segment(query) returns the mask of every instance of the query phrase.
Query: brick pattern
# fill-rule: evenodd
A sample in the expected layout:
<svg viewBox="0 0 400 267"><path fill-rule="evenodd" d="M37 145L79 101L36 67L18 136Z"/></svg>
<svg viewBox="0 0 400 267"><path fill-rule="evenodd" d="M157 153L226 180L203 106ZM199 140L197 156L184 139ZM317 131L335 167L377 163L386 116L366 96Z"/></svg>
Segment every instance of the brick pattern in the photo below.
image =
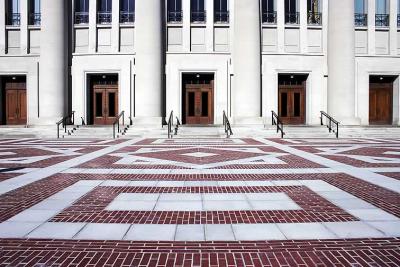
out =
<svg viewBox="0 0 400 267"><path fill-rule="evenodd" d="M143 242L117 241L53 240L0 240L0 266L86 266L90 267L99 266L193 266L217 266L221 267L248 266L333 266L400 266L400 239L395 238L375 239L334 240L324 241L319 240L305 241L219 242Z"/></svg>
<svg viewBox="0 0 400 267"><path fill-rule="evenodd" d="M177 188L153 187L99 187L53 218L52 221L59 222L79 222L102 223L157 224L219 224L256 223L280 223L323 222L354 221L357 219L331 203L316 194L304 186L294 186L280 187L181 187ZM303 210L273 210L269 211L263 210L251 211L253 210L241 211L109 211L105 209L115 197L122 193L279 193L286 193L290 198L300 206Z"/></svg>

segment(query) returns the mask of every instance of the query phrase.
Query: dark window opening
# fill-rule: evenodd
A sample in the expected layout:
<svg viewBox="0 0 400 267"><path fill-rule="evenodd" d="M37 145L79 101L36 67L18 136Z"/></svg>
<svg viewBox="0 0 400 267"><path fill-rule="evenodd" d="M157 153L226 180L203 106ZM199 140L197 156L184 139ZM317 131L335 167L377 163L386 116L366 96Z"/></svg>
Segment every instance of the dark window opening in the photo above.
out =
<svg viewBox="0 0 400 267"><path fill-rule="evenodd" d="M214 0L214 21L217 23L228 23L229 21L229 4L228 0Z"/></svg>
<svg viewBox="0 0 400 267"><path fill-rule="evenodd" d="M98 0L97 5L97 23L100 24L110 24L112 21L112 0Z"/></svg>
<svg viewBox="0 0 400 267"><path fill-rule="evenodd" d="M193 92L189 92L188 95L189 109L188 116L195 116L195 93Z"/></svg>
<svg viewBox="0 0 400 267"><path fill-rule="evenodd" d="M120 23L134 23L135 19L135 0L120 0Z"/></svg>
<svg viewBox="0 0 400 267"><path fill-rule="evenodd" d="M301 98L300 93L294 93L294 116L296 117L300 117L301 113Z"/></svg>
<svg viewBox="0 0 400 267"><path fill-rule="evenodd" d="M191 0L191 22L196 23L201 23L206 22L206 13L205 9L204 0Z"/></svg>
<svg viewBox="0 0 400 267"><path fill-rule="evenodd" d="M96 112L95 116L98 117L102 117L103 115L102 108L103 110L103 93L96 93L95 96L96 105L96 109L95 112Z"/></svg>
<svg viewBox="0 0 400 267"><path fill-rule="evenodd" d="M29 3L29 25L41 26L41 0L30 0Z"/></svg>
<svg viewBox="0 0 400 267"><path fill-rule="evenodd" d="M320 0L307 0L308 17L307 17L309 26L310 25L322 25L322 15L321 11Z"/></svg>
<svg viewBox="0 0 400 267"><path fill-rule="evenodd" d="M20 1L18 0L8 0L6 3L6 25L13 26L20 26L21 19L20 8Z"/></svg>
<svg viewBox="0 0 400 267"><path fill-rule="evenodd" d="M204 117L207 117L208 115L208 92L202 92L202 114L200 114Z"/></svg>
<svg viewBox="0 0 400 267"><path fill-rule="evenodd" d="M262 23L272 24L276 24L277 20L277 15L275 7L275 0L262 0Z"/></svg>
<svg viewBox="0 0 400 267"><path fill-rule="evenodd" d="M281 111L280 116L283 117L287 117L288 113L287 111L288 105L287 106L288 102L288 97L287 93L281 93Z"/></svg>
<svg viewBox="0 0 400 267"><path fill-rule="evenodd" d="M108 92L108 106L109 112L108 116L111 117L115 117L116 115L116 104L115 106L116 100L116 94L114 92L110 92L109 94Z"/></svg>
<svg viewBox="0 0 400 267"><path fill-rule="evenodd" d="M85 24L89 23L89 0L75 0L75 4L74 6L75 10L75 14L74 23L77 24Z"/></svg>
<svg viewBox="0 0 400 267"><path fill-rule="evenodd" d="M299 24L299 14L297 4L297 0L285 0L285 23L288 24Z"/></svg>
<svg viewBox="0 0 400 267"><path fill-rule="evenodd" d="M171 23L178 23L182 22L183 17L182 12L182 0L168 0L167 5L167 21Z"/></svg>

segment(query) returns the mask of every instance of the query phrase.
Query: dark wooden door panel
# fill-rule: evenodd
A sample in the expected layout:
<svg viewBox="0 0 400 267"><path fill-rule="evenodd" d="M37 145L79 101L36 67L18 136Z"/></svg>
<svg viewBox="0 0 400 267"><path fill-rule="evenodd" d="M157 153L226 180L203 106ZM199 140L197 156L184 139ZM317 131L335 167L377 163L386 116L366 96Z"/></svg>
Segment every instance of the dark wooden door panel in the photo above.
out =
<svg viewBox="0 0 400 267"><path fill-rule="evenodd" d="M393 84L391 83L386 84L385 82L381 84L370 84L369 101L369 120L370 124L384 125L385 124L392 124L393 97Z"/></svg>
<svg viewBox="0 0 400 267"><path fill-rule="evenodd" d="M281 119L284 124L305 124L306 112L305 89L303 86L293 85L284 85L286 86L279 85L278 102L278 112Z"/></svg>
<svg viewBox="0 0 400 267"><path fill-rule="evenodd" d="M23 125L27 123L27 109L26 94L26 90L19 90L18 93L18 108L19 124Z"/></svg>
<svg viewBox="0 0 400 267"><path fill-rule="evenodd" d="M118 89L115 87L95 86L93 90L93 123L96 125L109 125L113 123L118 115Z"/></svg>
<svg viewBox="0 0 400 267"><path fill-rule="evenodd" d="M213 124L213 83L210 84L187 84L185 90L185 105L184 109L185 113L185 124Z"/></svg>
<svg viewBox="0 0 400 267"><path fill-rule="evenodd" d="M6 90L6 121L7 125L17 125L19 121L18 118L18 90Z"/></svg>

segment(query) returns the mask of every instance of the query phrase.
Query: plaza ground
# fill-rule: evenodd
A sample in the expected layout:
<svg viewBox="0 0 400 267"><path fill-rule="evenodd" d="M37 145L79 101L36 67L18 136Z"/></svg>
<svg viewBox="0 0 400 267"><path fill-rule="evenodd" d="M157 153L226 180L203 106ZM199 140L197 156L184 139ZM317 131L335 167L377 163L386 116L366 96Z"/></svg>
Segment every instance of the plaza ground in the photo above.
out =
<svg viewBox="0 0 400 267"><path fill-rule="evenodd" d="M80 139L4 138L0 140L0 266L400 266L400 136L387 137L366 136L362 138L296 138L286 139L254 137L250 138L182 138Z"/></svg>

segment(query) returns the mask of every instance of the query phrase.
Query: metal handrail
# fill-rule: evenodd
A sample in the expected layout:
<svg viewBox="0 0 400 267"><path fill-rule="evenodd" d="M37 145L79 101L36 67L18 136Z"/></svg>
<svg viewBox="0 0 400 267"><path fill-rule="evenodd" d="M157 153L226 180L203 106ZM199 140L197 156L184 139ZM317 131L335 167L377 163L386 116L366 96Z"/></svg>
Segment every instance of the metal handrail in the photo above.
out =
<svg viewBox="0 0 400 267"><path fill-rule="evenodd" d="M172 138L173 136L173 129L172 131L173 125L173 111L171 111L167 125L168 125L168 139Z"/></svg>
<svg viewBox="0 0 400 267"><path fill-rule="evenodd" d="M97 24L111 24L112 20L112 12L97 12Z"/></svg>
<svg viewBox="0 0 400 267"><path fill-rule="evenodd" d="M41 13L30 13L29 16L29 25L31 25L40 26L41 24Z"/></svg>
<svg viewBox="0 0 400 267"><path fill-rule="evenodd" d="M214 22L217 23L229 23L230 18L230 14L229 11L215 11L214 14Z"/></svg>
<svg viewBox="0 0 400 267"><path fill-rule="evenodd" d="M233 136L233 132L231 128L231 125L225 111L223 111L223 120L224 130L226 134L227 138L229 138L232 134Z"/></svg>
<svg viewBox="0 0 400 267"><path fill-rule="evenodd" d="M273 12L263 12L262 15L262 23L265 24L276 24L277 22L277 12L275 11Z"/></svg>
<svg viewBox="0 0 400 267"><path fill-rule="evenodd" d="M126 23L124 24L134 23L135 21L135 12L131 12L121 11L120 14L120 23Z"/></svg>
<svg viewBox="0 0 400 267"><path fill-rule="evenodd" d="M323 122L323 117L325 117L327 121L327 125L326 125L329 130L330 134L332 132L334 132L336 136L336 138L339 138L339 124L341 124L330 116L330 115L323 111L320 111L321 115L320 119L321 125L321 126L324 125ZM336 127L336 129L332 127L332 125L333 123Z"/></svg>
<svg viewBox="0 0 400 267"><path fill-rule="evenodd" d="M358 27L364 27L368 26L368 14L364 13L355 13L355 26Z"/></svg>
<svg viewBox="0 0 400 267"><path fill-rule="evenodd" d="M206 21L206 12L205 10L203 11L192 11L191 14L191 22L194 23L205 23Z"/></svg>
<svg viewBox="0 0 400 267"><path fill-rule="evenodd" d="M376 14L375 17L375 26L378 27L388 27L390 23L390 18L389 14Z"/></svg>
<svg viewBox="0 0 400 267"><path fill-rule="evenodd" d="M284 130L284 126L281 120L277 114L273 111L271 111L272 115L272 125L276 125L277 127L277 134L280 130L281 134L281 138L283 138L285 134Z"/></svg>
<svg viewBox="0 0 400 267"><path fill-rule="evenodd" d="M60 137L60 124L62 127L63 130L64 128L64 133L67 133L67 125L74 125L75 119L75 111L72 111L71 113L66 116L64 116L61 120L56 123L57 127L57 139L61 138ZM70 135L70 133L68 130L68 135Z"/></svg>
<svg viewBox="0 0 400 267"><path fill-rule="evenodd" d="M167 15L167 19L168 23L181 23L183 19L183 11L168 11Z"/></svg>
<svg viewBox="0 0 400 267"><path fill-rule="evenodd" d="M89 12L75 12L74 24L88 24L89 22Z"/></svg>
<svg viewBox="0 0 400 267"><path fill-rule="evenodd" d="M122 111L118 116L113 123L113 138L115 139L117 135L116 134L116 129L118 133L121 133L122 131L120 125L121 127L121 123L120 122L122 117L122 126L126 125L125 124L125 111ZM126 129L123 129L124 133L125 133Z"/></svg>

